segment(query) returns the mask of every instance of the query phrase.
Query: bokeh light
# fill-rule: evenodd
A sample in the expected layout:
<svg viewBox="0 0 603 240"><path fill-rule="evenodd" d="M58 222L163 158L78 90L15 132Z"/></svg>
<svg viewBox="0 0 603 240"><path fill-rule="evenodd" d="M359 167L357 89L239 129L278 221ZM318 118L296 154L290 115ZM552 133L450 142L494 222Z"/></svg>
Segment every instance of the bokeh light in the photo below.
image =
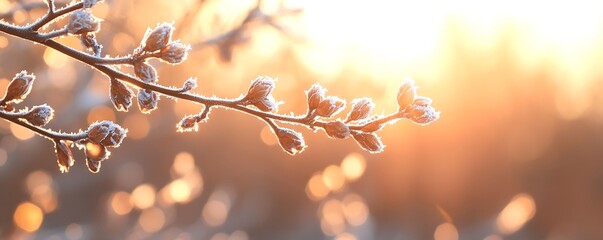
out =
<svg viewBox="0 0 603 240"><path fill-rule="evenodd" d="M155 203L156 195L156 191L154 187L152 185L148 184L141 184L132 191L130 198L134 206L139 209L146 209L152 207Z"/></svg>
<svg viewBox="0 0 603 240"><path fill-rule="evenodd" d="M32 232L37 231L40 227L44 219L44 215L42 211L39 207L32 203L28 202L24 202L24 203L19 204L15 211L13 217L14 222L16 226L23 230L28 232Z"/></svg>
<svg viewBox="0 0 603 240"><path fill-rule="evenodd" d="M530 220L534 217L536 210L536 206L533 198L527 194L523 193L515 196L513 198L505 208L501 211L496 220L497 227L500 232L504 234L511 234L518 230L522 228L526 222Z"/></svg>

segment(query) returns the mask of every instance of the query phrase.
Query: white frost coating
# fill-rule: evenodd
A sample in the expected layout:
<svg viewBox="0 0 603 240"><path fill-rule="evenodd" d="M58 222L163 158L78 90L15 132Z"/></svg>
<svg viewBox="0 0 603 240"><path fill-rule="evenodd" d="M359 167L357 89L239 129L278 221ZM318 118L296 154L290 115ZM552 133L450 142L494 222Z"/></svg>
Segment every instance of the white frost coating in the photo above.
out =
<svg viewBox="0 0 603 240"><path fill-rule="evenodd" d="M69 18L69 22L67 26L68 32L72 34L79 34L98 31L100 28L100 19L95 18L89 11L79 10L72 13Z"/></svg>

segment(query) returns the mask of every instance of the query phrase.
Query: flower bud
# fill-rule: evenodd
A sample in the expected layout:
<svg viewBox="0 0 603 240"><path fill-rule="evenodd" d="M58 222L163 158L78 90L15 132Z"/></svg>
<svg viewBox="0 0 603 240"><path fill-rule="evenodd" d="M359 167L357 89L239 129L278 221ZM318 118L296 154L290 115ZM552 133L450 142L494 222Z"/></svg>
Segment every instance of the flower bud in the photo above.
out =
<svg viewBox="0 0 603 240"><path fill-rule="evenodd" d="M183 44L179 42L171 42L164 48L160 51L158 57L164 61L171 64L177 64L181 63L186 60L187 56L188 56L188 52L191 48L191 46L187 44Z"/></svg>
<svg viewBox="0 0 603 240"><path fill-rule="evenodd" d="M326 123L324 128L328 136L332 138L338 138L343 139L347 138L350 134L350 130L348 126L344 123L341 121L335 121Z"/></svg>
<svg viewBox="0 0 603 240"><path fill-rule="evenodd" d="M152 52L163 49L170 43L172 35L174 28L171 24L167 23L163 23L158 25L155 29L152 30L148 29L145 35L144 40L144 46L143 50L145 51Z"/></svg>
<svg viewBox="0 0 603 240"><path fill-rule="evenodd" d="M291 155L294 155L303 151L306 147L302 135L290 129L283 128L279 128L276 132L277 138L278 136L279 143L284 150Z"/></svg>
<svg viewBox="0 0 603 240"><path fill-rule="evenodd" d="M87 158L86 163L87 166L89 171L93 173L98 173L101 167L101 161L95 161L91 159Z"/></svg>
<svg viewBox="0 0 603 240"><path fill-rule="evenodd" d="M136 76L143 81L147 83L156 83L158 80L157 73L154 67L147 63L143 61L139 61L134 63L134 71Z"/></svg>
<svg viewBox="0 0 603 240"><path fill-rule="evenodd" d="M307 97L309 110L311 111L317 108L319 104L323 101L324 97L325 97L326 89L321 86L318 84L314 84L306 93Z"/></svg>
<svg viewBox="0 0 603 240"><path fill-rule="evenodd" d="M258 101L257 101L252 104L260 110L266 112L270 112L277 111L278 109L278 105L272 96L268 96L268 97L263 98Z"/></svg>
<svg viewBox="0 0 603 240"><path fill-rule="evenodd" d="M97 3L103 1L101 0L84 0L83 5L84 8L91 8Z"/></svg>
<svg viewBox="0 0 603 240"><path fill-rule="evenodd" d="M412 79L408 78L404 80L399 89L397 99L400 111L404 110L407 107L412 104L415 99L416 95L416 87L414 86L414 82Z"/></svg>
<svg viewBox="0 0 603 240"><path fill-rule="evenodd" d="M118 147L126 136L127 131L118 125L110 121L105 120L101 122L92 123L87 131L87 136L89 140L93 143L99 144L106 147Z"/></svg>
<svg viewBox="0 0 603 240"><path fill-rule="evenodd" d="M70 15L68 24L67 25L67 29L70 34L83 34L91 32L96 32L100 30L100 26L101 20L93 16L92 13L86 10L77 10Z"/></svg>
<svg viewBox="0 0 603 240"><path fill-rule="evenodd" d="M123 83L114 78L111 78L110 85L110 97L112 102L114 106L118 111L122 111L126 112L132 106L133 91L130 89Z"/></svg>
<svg viewBox="0 0 603 240"><path fill-rule="evenodd" d="M267 76L259 76L254 80L253 80L251 84L247 94L245 97L246 100L253 102L260 100L269 96L275 86L275 81L271 78Z"/></svg>
<svg viewBox="0 0 603 240"><path fill-rule="evenodd" d="M440 112L436 111L432 106L425 106L414 104L410 106L409 105L410 110L407 110L409 119L417 124L422 125L422 126L427 125L439 119L440 115Z"/></svg>
<svg viewBox="0 0 603 240"><path fill-rule="evenodd" d="M47 124L53 117L54 111L51 107L45 104L44 105L36 106L31 109L28 113L24 115L23 119L24 119L31 124L35 126L43 126Z"/></svg>
<svg viewBox="0 0 603 240"><path fill-rule="evenodd" d="M71 151L69 147L63 142L65 141L55 141L55 149L57 157L57 163L62 174L68 172L70 167L73 166L74 162L73 156Z"/></svg>
<svg viewBox="0 0 603 240"><path fill-rule="evenodd" d="M157 104L159 99L159 96L154 92L150 90L142 89L138 91L138 102L139 108L142 113L149 113L157 108Z"/></svg>
<svg viewBox="0 0 603 240"><path fill-rule="evenodd" d="M372 133L353 133L352 135L355 141L359 144L361 148L370 152L371 153L378 153L382 152L385 146L383 144L380 139L376 134Z"/></svg>
<svg viewBox="0 0 603 240"><path fill-rule="evenodd" d="M345 108L345 101L337 97L328 97L321 101L316 109L316 114L319 116L323 117L327 117L327 118L337 114Z"/></svg>
<svg viewBox="0 0 603 240"><path fill-rule="evenodd" d="M22 71L15 76L9 84L6 90L5 95L0 104L0 105L4 105L7 103L19 103L23 101L31 91L32 87L35 77L33 74L29 74L28 75L26 71Z"/></svg>
<svg viewBox="0 0 603 240"><path fill-rule="evenodd" d="M85 154L87 159L90 160L98 162L106 160L110 156L110 152L107 150L105 146L91 142L87 142L85 145Z"/></svg>
<svg viewBox="0 0 603 240"><path fill-rule="evenodd" d="M374 109L375 108L375 104L373 103L372 99L368 98L359 98L361 99L356 99L352 101L352 109L349 113L346 121L350 121L361 120L367 118Z"/></svg>
<svg viewBox="0 0 603 240"><path fill-rule="evenodd" d="M198 131L198 123L202 120L199 115L188 115L190 116L185 116L177 125L178 132L187 132Z"/></svg>
<svg viewBox="0 0 603 240"><path fill-rule="evenodd" d="M190 78L186 80L183 85L182 90L184 92L190 91L198 87L196 78Z"/></svg>

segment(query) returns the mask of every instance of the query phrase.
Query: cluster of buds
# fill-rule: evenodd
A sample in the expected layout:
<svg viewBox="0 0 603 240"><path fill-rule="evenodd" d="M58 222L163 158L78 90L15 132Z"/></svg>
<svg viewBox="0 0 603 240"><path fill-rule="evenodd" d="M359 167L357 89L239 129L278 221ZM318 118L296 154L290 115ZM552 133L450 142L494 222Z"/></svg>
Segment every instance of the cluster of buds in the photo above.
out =
<svg viewBox="0 0 603 240"><path fill-rule="evenodd" d="M267 76L259 76L253 80L246 95L245 95L241 101L245 105L252 105L261 110L261 111L270 112L278 110L278 105L274 98L273 98L271 94L275 86L275 80Z"/></svg>
<svg viewBox="0 0 603 240"><path fill-rule="evenodd" d="M172 37L174 29L173 24L167 23L161 23L156 28L147 30L138 50L135 51L139 54L144 52L151 53L157 53L156 56L164 62L172 64L179 64L186 60L191 45L181 43L177 40L172 42Z"/></svg>
<svg viewBox="0 0 603 240"><path fill-rule="evenodd" d="M83 148L86 158L86 164L90 172L97 173L100 169L102 162L108 159L111 153L107 148L110 147L118 147L126 136L127 131L118 125L110 121L103 121L91 124L86 132L86 137L76 142L76 147ZM71 141L61 140L55 140L55 149L57 157L57 162L59 166L59 170L63 173L68 172L70 168L74 165L74 160L71 148L73 144Z"/></svg>
<svg viewBox="0 0 603 240"><path fill-rule="evenodd" d="M148 63L147 58L157 57L164 62L171 64L179 64L186 60L191 45L182 44L178 40L174 41L172 39L174 28L172 24L167 23L163 23L152 29L147 29L144 37L139 47L135 49L132 57L135 76L143 82L150 84L157 84L158 80L158 75L156 69ZM120 85L116 83L112 88L111 97L116 109L122 111L127 111L131 105L132 91L123 84ZM144 113L149 113L156 109L159 99L159 94L149 89L140 88L137 95L139 110ZM196 87L196 81L193 79L188 79L185 83L182 89L183 92L191 90Z"/></svg>
<svg viewBox="0 0 603 240"><path fill-rule="evenodd" d="M60 172L68 172L70 168L75 163L71 149L74 141L79 148L85 148L88 169L92 172L98 172L101 162L105 160L109 157L110 153L107 149L109 147L118 147L126 136L127 131L118 125L110 121L103 121L92 124L85 133L73 135L58 133L51 130L41 128L50 122L54 115L54 110L49 106L45 104L16 111L11 104L19 103L26 99L32 88L36 76L23 71L16 75L8 85L4 96L0 102L0 111L15 119L11 120L22 125L26 124L30 126L36 127L40 130L39 133L54 141L58 164ZM120 96L124 95L125 88L119 86L120 82L116 81L112 81L112 91L118 91ZM130 104L124 102L128 99L118 98L113 101L121 107L127 108ZM73 139L78 136L76 141L66 139Z"/></svg>
<svg viewBox="0 0 603 240"><path fill-rule="evenodd" d="M416 88L412 79L406 79L401 85L399 89L397 99L399 107L399 112L406 114L409 119L415 123L421 125L427 125L439 119L440 115L440 112L436 111L434 107L431 106L432 101L430 98L422 96L417 96L416 92Z"/></svg>
<svg viewBox="0 0 603 240"><path fill-rule="evenodd" d="M86 162L89 170L94 173L99 172L102 162L110 157L110 153L107 148L110 147L118 147L126 136L127 131L118 125L110 121L104 121L94 123L87 129L87 138L77 144L85 149L86 158Z"/></svg>

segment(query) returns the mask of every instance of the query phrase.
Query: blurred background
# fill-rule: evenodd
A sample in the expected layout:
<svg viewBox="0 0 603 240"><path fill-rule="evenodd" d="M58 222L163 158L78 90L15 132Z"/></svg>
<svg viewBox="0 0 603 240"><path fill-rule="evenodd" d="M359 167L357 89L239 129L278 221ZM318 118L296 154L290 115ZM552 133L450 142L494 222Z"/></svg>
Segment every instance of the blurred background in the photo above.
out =
<svg viewBox="0 0 603 240"><path fill-rule="evenodd" d="M144 0L108 0L94 7L93 13L104 20L98 38L105 53L114 56L131 53L147 29L163 21L176 23L175 37L194 46L187 62L176 67L154 62L163 85L180 86L191 75L199 80L198 94L235 97L245 92L251 80L260 74L279 78L274 97L285 102L278 112L304 113L306 105L304 91L317 82L329 89L329 93L347 99L370 96L377 104L376 112L389 113L396 111L396 90L405 77L412 77L420 87L419 94L433 98L435 107L443 113L440 120L424 128L403 120L379 132L387 146L383 153L372 155L361 150L352 139L330 140L324 134L297 127L304 135L309 149L293 158L280 149L275 136L260 120L233 111L216 110L196 133L176 133L175 124L185 115L199 112L200 106L163 97L156 112L145 116L133 107L129 113L115 112L109 100L109 80L85 65L44 47L0 33L0 89L4 89L14 74L25 69L38 75L31 95L20 107L49 103L57 112L49 127L70 132L85 129L91 122L107 119L129 128L129 136L95 175L86 170L83 153L76 151L76 164L68 174L59 174L51 142L6 121L0 121L0 239L210 239L214 240L279 239L485 239L603 239L603 44L603 3L588 1L478 1L474 0L376 1L337 0L309 1L186 0L176 1ZM32 21L46 12L42 1L0 0L0 18L21 25ZM76 37L62 38L61 43L81 49ZM63 27L64 19L52 27Z"/></svg>

